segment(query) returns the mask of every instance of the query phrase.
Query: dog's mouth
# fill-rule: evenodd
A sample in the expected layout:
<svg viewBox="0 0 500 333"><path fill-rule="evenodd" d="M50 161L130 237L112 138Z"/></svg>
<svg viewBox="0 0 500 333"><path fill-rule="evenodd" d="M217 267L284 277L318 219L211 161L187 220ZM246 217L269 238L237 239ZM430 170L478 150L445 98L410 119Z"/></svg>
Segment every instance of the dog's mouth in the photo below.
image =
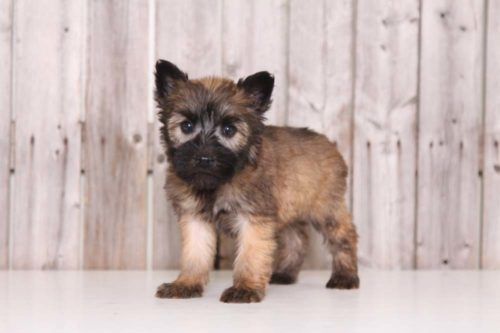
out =
<svg viewBox="0 0 500 333"><path fill-rule="evenodd" d="M231 179L234 173L233 170L204 169L199 169L191 170L189 180L185 179L195 188L202 190L213 190L227 182Z"/></svg>
<svg viewBox="0 0 500 333"><path fill-rule="evenodd" d="M200 170L195 172L192 174L196 177L211 177L217 179L222 179L223 177L214 172L206 170Z"/></svg>
<svg viewBox="0 0 500 333"><path fill-rule="evenodd" d="M197 189L214 189L230 180L233 176L236 170L235 165L237 161L232 155L228 157L225 155L221 157L210 155L211 159L209 162L194 158L197 154L185 151L178 150L174 156L172 161L175 172L179 177L191 186Z"/></svg>
<svg viewBox="0 0 500 333"><path fill-rule="evenodd" d="M195 167L197 168L192 168L191 171L192 175L195 176L199 175L202 176L210 176L218 178L221 177L220 172L215 168L209 168Z"/></svg>
<svg viewBox="0 0 500 333"><path fill-rule="evenodd" d="M206 172L198 172L194 174L190 183L194 187L200 190L211 190L215 189L225 182L225 179L219 175L204 171Z"/></svg>

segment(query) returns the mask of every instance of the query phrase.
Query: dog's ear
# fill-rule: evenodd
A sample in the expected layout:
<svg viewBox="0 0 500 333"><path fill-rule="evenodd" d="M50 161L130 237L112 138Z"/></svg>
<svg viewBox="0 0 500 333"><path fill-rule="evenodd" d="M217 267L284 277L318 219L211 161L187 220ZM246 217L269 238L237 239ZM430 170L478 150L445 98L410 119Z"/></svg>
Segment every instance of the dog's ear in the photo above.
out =
<svg viewBox="0 0 500 333"><path fill-rule="evenodd" d="M274 86L274 77L269 72L263 71L254 74L245 78L240 79L237 83L237 87L244 90L247 95L254 101L255 110L262 113L268 110L272 102L271 97Z"/></svg>
<svg viewBox="0 0 500 333"><path fill-rule="evenodd" d="M175 87L179 81L187 81L188 77L186 73L182 72L177 66L170 62L165 60L160 59L156 63L155 79L156 89L156 96L158 100L163 99L169 95Z"/></svg>

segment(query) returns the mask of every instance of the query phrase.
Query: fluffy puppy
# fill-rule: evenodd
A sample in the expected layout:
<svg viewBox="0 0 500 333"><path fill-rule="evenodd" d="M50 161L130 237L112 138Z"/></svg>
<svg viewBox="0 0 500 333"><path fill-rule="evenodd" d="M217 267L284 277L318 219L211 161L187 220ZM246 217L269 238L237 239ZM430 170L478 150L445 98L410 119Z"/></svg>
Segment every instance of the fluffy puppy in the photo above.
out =
<svg viewBox="0 0 500 333"><path fill-rule="evenodd" d="M181 273L175 281L160 285L155 296L162 298L188 298L201 296L214 260L217 231L225 232L237 239L237 254L234 264L234 284L221 295L220 301L235 303L262 301L268 283L287 284L295 282L305 255L307 243L306 227L310 224L323 235L333 257L331 277L326 288L352 289L360 286L357 271L357 235L345 202L347 167L335 145L324 136L304 128L264 126L264 113L270 108L274 79L268 72L259 72L236 82L223 78L210 77L193 80L173 64L160 59L156 65L156 99L162 124L161 133L169 163L166 186L168 195L177 214L182 236Z"/></svg>

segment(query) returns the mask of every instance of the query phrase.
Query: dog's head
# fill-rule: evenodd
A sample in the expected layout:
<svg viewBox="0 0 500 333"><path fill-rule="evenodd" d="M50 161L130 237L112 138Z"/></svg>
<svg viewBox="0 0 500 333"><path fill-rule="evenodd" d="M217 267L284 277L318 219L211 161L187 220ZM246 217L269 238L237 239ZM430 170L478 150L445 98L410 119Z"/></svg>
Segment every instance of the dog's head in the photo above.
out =
<svg viewBox="0 0 500 333"><path fill-rule="evenodd" d="M161 133L172 168L179 177L198 190L211 190L228 181L247 164L256 162L261 135L264 128L263 115L270 106L274 80L273 76L267 72L260 72L240 80L236 83L228 79L211 77L195 80L189 80L187 74L168 61L159 60L156 65L156 100L158 104L160 121L163 125Z"/></svg>

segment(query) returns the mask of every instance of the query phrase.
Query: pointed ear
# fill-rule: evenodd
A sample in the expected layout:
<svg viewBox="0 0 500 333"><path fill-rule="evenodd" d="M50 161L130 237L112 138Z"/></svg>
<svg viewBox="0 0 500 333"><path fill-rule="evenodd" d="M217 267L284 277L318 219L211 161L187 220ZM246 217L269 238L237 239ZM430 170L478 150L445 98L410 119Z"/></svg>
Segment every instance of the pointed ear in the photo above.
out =
<svg viewBox="0 0 500 333"><path fill-rule="evenodd" d="M172 63L168 61L160 59L156 63L155 79L156 89L156 95L157 99L162 99L166 97L171 93L175 86L177 82L182 81L187 81L188 77L186 73L182 72L179 68Z"/></svg>
<svg viewBox="0 0 500 333"><path fill-rule="evenodd" d="M237 87L244 90L253 100L255 104L255 110L262 113L268 110L272 102L271 97L274 86L274 77L269 72L263 71L254 74L238 81Z"/></svg>

